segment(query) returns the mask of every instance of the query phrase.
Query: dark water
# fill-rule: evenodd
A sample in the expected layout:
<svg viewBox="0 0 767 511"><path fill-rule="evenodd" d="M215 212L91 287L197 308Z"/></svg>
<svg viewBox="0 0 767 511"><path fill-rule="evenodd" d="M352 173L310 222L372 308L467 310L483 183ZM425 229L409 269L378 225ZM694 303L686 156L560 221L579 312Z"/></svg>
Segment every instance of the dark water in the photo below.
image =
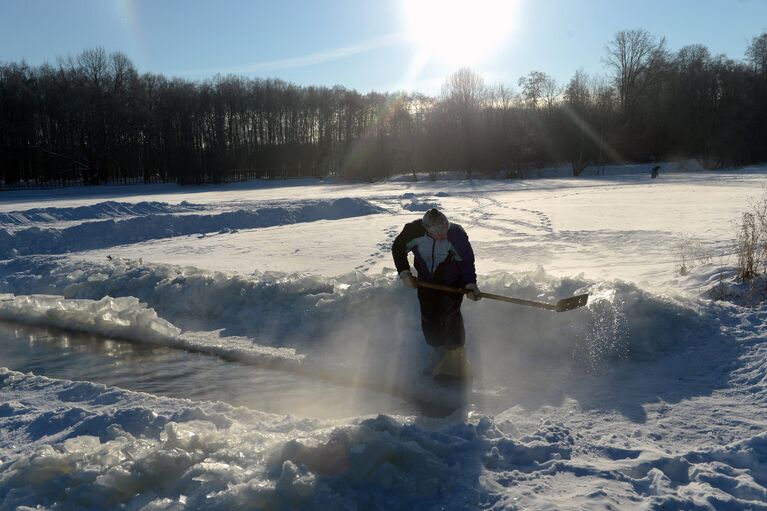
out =
<svg viewBox="0 0 767 511"><path fill-rule="evenodd" d="M342 386L307 378L300 375L223 360L217 357L147 344L123 341L79 333L0 322L0 367L60 379L87 381L168 397L220 401L273 413L281 413L307 417L336 418L373 414L418 414L423 411L414 403L382 392Z"/></svg>

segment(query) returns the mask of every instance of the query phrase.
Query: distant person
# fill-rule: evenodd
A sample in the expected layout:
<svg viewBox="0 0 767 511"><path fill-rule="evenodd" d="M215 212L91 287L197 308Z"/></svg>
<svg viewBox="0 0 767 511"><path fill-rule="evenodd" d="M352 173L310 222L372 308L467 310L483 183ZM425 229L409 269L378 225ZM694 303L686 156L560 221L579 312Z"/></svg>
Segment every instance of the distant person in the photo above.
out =
<svg viewBox="0 0 767 511"><path fill-rule="evenodd" d="M464 349L465 339L465 329L460 309L463 297L463 293L453 293L419 286L419 283L433 283L463 289L470 300L477 301L482 297L477 285L474 254L466 232L460 225L449 222L446 216L435 207L425 213L423 218L406 224L393 243L392 254L399 277L405 286L417 289L420 306L422 331L427 343L434 348L430 365L425 372L430 372L433 376L462 377L468 372ZM414 255L414 265L417 272L417 278L412 274L407 255L411 250Z"/></svg>
<svg viewBox="0 0 767 511"><path fill-rule="evenodd" d="M651 178L653 179L657 178L661 167L658 164L651 169Z"/></svg>

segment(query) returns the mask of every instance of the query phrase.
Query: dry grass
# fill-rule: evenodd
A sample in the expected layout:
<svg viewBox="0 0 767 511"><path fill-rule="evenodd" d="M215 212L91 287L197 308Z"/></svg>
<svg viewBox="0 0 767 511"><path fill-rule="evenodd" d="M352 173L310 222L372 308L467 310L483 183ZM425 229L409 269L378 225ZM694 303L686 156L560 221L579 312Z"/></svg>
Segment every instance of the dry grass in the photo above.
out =
<svg viewBox="0 0 767 511"><path fill-rule="evenodd" d="M738 260L738 276L741 281L749 281L767 272L767 189L764 189L760 199L752 202L747 210L743 212L740 221L736 223L736 252Z"/></svg>

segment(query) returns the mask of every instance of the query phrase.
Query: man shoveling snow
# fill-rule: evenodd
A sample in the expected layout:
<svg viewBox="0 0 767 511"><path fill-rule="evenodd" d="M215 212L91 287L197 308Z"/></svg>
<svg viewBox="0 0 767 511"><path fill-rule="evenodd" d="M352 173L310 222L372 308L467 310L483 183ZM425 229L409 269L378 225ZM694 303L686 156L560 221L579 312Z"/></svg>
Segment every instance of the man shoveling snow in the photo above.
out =
<svg viewBox="0 0 767 511"><path fill-rule="evenodd" d="M476 301L482 297L477 285L473 251L467 235L461 225L450 223L442 212L434 208L426 212L422 219L408 223L393 242L392 253L399 276L405 286L417 289L420 306L422 330L427 343L434 348L431 363L427 371L436 377L448 377L459 378L467 375L468 365L465 355L465 330L460 309L464 293L452 293L427 287L423 284L435 284L463 288L468 298ZM414 255L414 265L417 272L417 278L412 274L407 255L411 250Z"/></svg>

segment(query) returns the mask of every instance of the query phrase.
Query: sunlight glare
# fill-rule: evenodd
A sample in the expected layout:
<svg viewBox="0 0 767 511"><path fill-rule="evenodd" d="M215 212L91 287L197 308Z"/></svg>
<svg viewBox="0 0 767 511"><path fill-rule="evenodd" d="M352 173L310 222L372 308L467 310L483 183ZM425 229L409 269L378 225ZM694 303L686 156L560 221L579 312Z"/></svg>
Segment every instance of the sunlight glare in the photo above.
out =
<svg viewBox="0 0 767 511"><path fill-rule="evenodd" d="M402 0L408 32L420 53L443 60L452 65L470 65L491 55L509 35L514 25L516 0Z"/></svg>

